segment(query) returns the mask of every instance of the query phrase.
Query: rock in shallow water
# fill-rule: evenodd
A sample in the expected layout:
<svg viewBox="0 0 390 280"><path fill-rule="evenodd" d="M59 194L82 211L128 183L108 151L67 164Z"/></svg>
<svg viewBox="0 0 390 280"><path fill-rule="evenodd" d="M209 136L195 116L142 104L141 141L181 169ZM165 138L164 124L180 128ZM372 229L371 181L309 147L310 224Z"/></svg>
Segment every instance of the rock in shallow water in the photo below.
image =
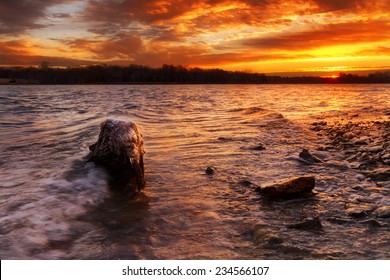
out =
<svg viewBox="0 0 390 280"><path fill-rule="evenodd" d="M323 161L316 157L311 154L307 149L303 149L301 153L300 152L299 157L309 164L315 164L322 163Z"/></svg>
<svg viewBox="0 0 390 280"><path fill-rule="evenodd" d="M322 225L320 220L319 217L314 217L316 218L307 218L305 219L301 222L287 226L288 228L301 230L310 231L321 231L322 229Z"/></svg>
<svg viewBox="0 0 390 280"><path fill-rule="evenodd" d="M303 176L301 177L295 177L279 182L275 184L267 185L263 185L257 189L263 196L271 198L283 198L294 197L306 193L310 192L314 189L315 185L315 178L312 176Z"/></svg>
<svg viewBox="0 0 390 280"><path fill-rule="evenodd" d="M362 172L364 174L369 177L375 181L390 181L390 168L378 168L372 171L368 171Z"/></svg>
<svg viewBox="0 0 390 280"><path fill-rule="evenodd" d="M259 145L249 148L252 150L261 151L266 149L264 145L260 143Z"/></svg>
<svg viewBox="0 0 390 280"><path fill-rule="evenodd" d="M368 216L370 212L372 212L375 208L375 206L374 205L366 204L350 204L346 206L348 207L347 208L346 212L348 216L355 218L362 218Z"/></svg>
<svg viewBox="0 0 390 280"><path fill-rule="evenodd" d="M207 166L205 173L208 175L213 175L215 172L215 168L210 166L208 168Z"/></svg>
<svg viewBox="0 0 390 280"><path fill-rule="evenodd" d="M379 218L390 218L390 206L383 206L379 207L379 208L375 210L375 215Z"/></svg>
<svg viewBox="0 0 390 280"><path fill-rule="evenodd" d="M259 245L266 248L273 248L277 247L285 241L276 233L276 232L264 225L259 225L255 226L252 232L252 240L254 244L259 246Z"/></svg>

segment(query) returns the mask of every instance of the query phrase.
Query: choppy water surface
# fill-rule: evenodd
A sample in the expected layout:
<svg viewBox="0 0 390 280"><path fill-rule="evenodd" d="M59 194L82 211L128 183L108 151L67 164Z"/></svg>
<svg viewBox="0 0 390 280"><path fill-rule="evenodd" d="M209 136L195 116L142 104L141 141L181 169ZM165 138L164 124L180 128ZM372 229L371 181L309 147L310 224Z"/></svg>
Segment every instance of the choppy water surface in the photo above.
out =
<svg viewBox="0 0 390 280"><path fill-rule="evenodd" d="M0 230L0 259L260 259L343 259L368 259L389 258L389 219L379 219L368 221L350 218L346 213L346 205L359 197L367 200L373 208L390 204L388 185L377 185L348 166L341 152L330 148L327 139L308 129L308 124L321 119L324 113L353 111L370 118L387 118L381 113L389 108L390 85L198 85L131 85L103 86L4 86L0 88L0 203L1 207ZM133 199L109 192L107 185L107 174L92 164L83 162L89 147L98 137L100 122L108 118L131 120L142 126L145 144L146 191ZM254 191L255 187L267 182L288 177L308 174L315 175L317 182L314 196L308 199L267 201ZM305 218L320 216L323 232L297 230L286 227ZM308 166L293 159L304 147L329 163ZM212 176L205 175L206 166L214 166L217 172ZM265 150L254 149L261 144L265 146Z"/></svg>

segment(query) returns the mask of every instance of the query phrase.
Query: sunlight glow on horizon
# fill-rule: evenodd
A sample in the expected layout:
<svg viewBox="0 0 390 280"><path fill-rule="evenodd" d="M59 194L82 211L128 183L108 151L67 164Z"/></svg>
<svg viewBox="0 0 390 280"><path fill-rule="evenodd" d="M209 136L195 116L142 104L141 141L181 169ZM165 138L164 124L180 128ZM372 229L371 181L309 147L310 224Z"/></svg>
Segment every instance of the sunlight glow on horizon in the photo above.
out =
<svg viewBox="0 0 390 280"><path fill-rule="evenodd" d="M271 3L267 1L237 0L220 0L211 2L207 0L192 1L152 0L135 2L130 0L93 2L78 0L65 1L57 0L50 0L36 4L23 1L24 5L13 4L9 1L0 5L0 9L9 15L18 11L20 16L0 18L0 33L4 35L0 41L0 65L36 66L38 61L47 61L54 67L58 66L62 67L103 63L123 65L136 64L158 67L164 64L185 65L191 67L215 68L266 73L287 72L328 72L390 69L390 0L379 0L374 3L358 0L343 3L321 0L276 0Z"/></svg>

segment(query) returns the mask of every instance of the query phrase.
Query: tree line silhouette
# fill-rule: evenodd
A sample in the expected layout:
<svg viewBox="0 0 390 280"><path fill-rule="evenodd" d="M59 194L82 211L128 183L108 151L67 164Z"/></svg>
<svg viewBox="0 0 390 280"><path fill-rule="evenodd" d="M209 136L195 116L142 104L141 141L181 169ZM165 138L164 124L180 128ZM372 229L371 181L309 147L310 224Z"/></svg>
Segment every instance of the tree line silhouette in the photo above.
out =
<svg viewBox="0 0 390 280"><path fill-rule="evenodd" d="M378 72L363 76L340 73L339 78L323 77L293 77L269 76L264 74L243 72L239 71L229 71L218 69L187 68L182 66L167 65L157 68L139 65L120 66L106 65L96 65L62 68L56 68L52 67L46 62L42 62L39 67L30 67L26 68L20 67L4 67L0 68L0 80L9 79L9 83L48 84L108 84L131 83L154 83L158 84L167 83L190 84L281 84L293 83L298 84L343 83L390 83L390 71Z"/></svg>

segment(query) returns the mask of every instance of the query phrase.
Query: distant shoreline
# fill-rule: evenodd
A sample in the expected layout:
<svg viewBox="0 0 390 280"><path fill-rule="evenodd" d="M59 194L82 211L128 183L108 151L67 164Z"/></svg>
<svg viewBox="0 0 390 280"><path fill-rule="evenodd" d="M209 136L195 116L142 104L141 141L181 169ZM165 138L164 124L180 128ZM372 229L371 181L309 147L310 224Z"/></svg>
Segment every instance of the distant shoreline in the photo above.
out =
<svg viewBox="0 0 390 280"><path fill-rule="evenodd" d="M84 67L58 68L45 67L13 68L0 68L0 85L44 84L53 85L86 85L90 84L95 85L101 84L105 85L110 84L140 85L167 84L367 84L390 83L390 70L372 73L365 76L353 74L339 73L338 75L326 76L281 76L258 73L252 73L236 71L229 71L218 69L186 68L182 66L164 65L158 69L140 65L119 66L101 65L93 65Z"/></svg>
<svg viewBox="0 0 390 280"><path fill-rule="evenodd" d="M59 85L66 86L89 85L348 85L348 84L352 85L356 85L385 84L390 84L390 80L389 82L362 82L358 83L344 82L329 82L315 83L295 82L273 83L217 83L219 82L211 83L189 83L159 82L154 83L152 82L133 82L111 83L72 83L74 84L68 83L0 83L0 86L32 86L30 85L39 86L52 86Z"/></svg>

